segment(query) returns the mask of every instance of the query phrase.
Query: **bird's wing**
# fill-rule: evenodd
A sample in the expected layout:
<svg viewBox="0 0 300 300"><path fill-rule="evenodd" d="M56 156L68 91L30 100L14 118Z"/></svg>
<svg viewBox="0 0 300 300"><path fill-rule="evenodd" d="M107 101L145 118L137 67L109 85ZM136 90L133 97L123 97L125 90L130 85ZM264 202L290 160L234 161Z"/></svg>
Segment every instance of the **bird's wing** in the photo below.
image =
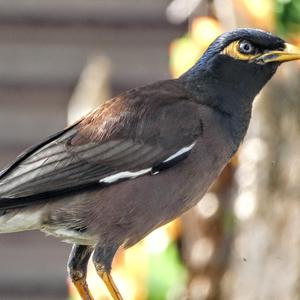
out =
<svg viewBox="0 0 300 300"><path fill-rule="evenodd" d="M143 175L158 172L173 165L186 157L191 150L197 137L201 134L202 124L197 111L197 105L193 102L188 100L181 89L174 93L172 84L166 83L161 86L151 86L132 90L103 104L96 110L77 123L27 151L13 164L0 175L0 209L25 206L47 199L58 197L71 193L77 193L84 190L103 187L124 180L130 179Z"/></svg>

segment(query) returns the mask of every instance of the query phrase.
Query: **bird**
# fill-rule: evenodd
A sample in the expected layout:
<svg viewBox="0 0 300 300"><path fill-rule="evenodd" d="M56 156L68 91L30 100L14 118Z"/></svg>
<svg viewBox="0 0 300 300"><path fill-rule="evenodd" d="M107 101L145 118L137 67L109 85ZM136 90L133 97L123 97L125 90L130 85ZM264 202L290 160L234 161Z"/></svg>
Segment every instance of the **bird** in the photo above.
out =
<svg viewBox="0 0 300 300"><path fill-rule="evenodd" d="M178 78L164 80L126 91L115 97L106 101L94 110L73 124L25 151L8 167L0 173L0 233L34 230L45 232L73 245L68 262L68 274L83 300L94 300L86 279L88 262L91 257L97 273L101 277L114 300L123 299L111 275L112 261L118 249L131 247L155 229L169 222L197 204L237 150L245 135L250 121L253 100L283 62L300 59L300 50L277 36L259 29L242 28L224 33L215 39L196 63L186 72Z"/></svg>

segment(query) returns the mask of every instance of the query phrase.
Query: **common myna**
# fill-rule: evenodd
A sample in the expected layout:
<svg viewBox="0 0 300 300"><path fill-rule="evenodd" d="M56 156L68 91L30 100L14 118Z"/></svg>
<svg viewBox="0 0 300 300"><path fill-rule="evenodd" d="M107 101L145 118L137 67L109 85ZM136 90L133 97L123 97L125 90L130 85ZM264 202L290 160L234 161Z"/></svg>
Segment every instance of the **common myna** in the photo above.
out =
<svg viewBox="0 0 300 300"><path fill-rule="evenodd" d="M246 132L251 115L252 103L256 95L272 76L282 62L300 59L300 50L271 34L261 30L251 29L240 29L223 34L215 40L196 64L178 79L161 81L127 91L105 103L74 124L26 151L0 175L0 233L38 229L74 244L68 263L69 274L83 300L93 299L86 282L87 263L93 251L93 261L96 269L108 288L113 299L118 300L122 298L110 274L112 260L118 248L132 246L153 230L177 217L197 203L236 151Z"/></svg>

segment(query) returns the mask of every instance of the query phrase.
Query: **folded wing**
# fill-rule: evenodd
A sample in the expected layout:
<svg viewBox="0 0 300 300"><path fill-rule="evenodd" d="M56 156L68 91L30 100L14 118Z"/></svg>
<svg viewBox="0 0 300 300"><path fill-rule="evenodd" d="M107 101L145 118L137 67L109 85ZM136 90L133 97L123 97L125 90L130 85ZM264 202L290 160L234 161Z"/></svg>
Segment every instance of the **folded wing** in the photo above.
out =
<svg viewBox="0 0 300 300"><path fill-rule="evenodd" d="M39 201L47 200L69 194L102 187L139 176L158 172L173 165L184 159L192 149L196 139L202 132L201 121L198 117L196 104L185 99L182 89L174 95L167 84L162 89L155 86L132 90L105 103L96 110L71 127L66 129L24 153L15 163L0 175L0 209L28 206Z"/></svg>

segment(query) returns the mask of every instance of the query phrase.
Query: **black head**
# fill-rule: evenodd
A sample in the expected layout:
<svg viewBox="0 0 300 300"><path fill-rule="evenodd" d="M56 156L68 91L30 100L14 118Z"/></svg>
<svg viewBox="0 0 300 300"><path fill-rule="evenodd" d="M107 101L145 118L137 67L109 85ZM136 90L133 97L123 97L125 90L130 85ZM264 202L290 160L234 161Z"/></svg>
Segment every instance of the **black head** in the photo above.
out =
<svg viewBox="0 0 300 300"><path fill-rule="evenodd" d="M181 77L193 83L196 89L200 90L205 87L211 86L211 92L215 94L227 94L232 98L244 99L250 102L276 71L278 66L283 62L296 59L300 59L300 51L280 38L262 30L254 29L239 29L237 30L225 33L218 37L208 48L204 54L196 64L186 73Z"/></svg>

